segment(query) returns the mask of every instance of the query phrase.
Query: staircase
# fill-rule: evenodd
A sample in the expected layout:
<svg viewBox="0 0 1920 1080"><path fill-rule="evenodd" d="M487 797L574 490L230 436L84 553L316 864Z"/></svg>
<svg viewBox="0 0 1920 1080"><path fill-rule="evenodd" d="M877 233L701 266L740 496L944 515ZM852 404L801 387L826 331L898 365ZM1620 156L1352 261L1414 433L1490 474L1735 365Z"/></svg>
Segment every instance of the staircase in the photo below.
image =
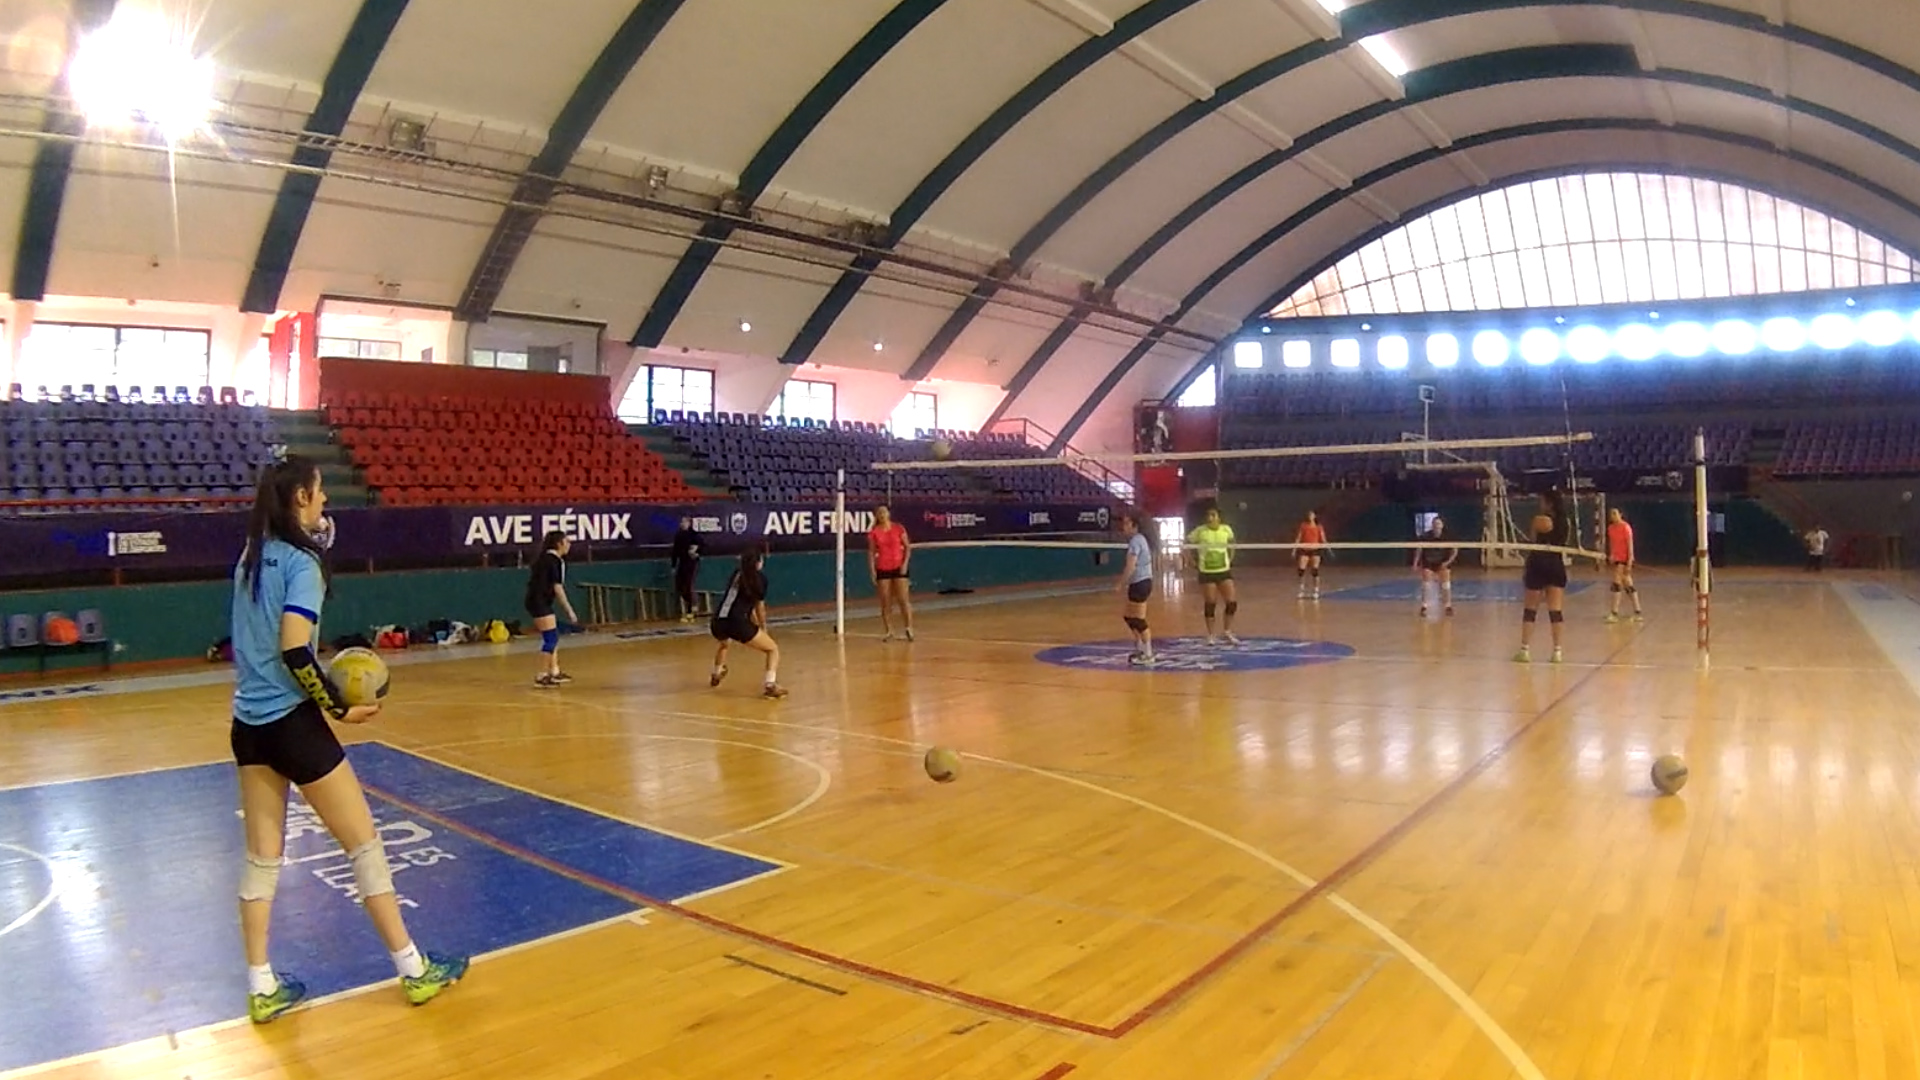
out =
<svg viewBox="0 0 1920 1080"><path fill-rule="evenodd" d="M668 467L681 474L687 484L706 499L724 501L736 498L736 494L723 474L717 473L677 444L670 428L662 426L628 424L627 431L644 442L648 449L662 457Z"/></svg>
<svg viewBox="0 0 1920 1080"><path fill-rule="evenodd" d="M370 494L344 451L334 443L331 431L318 411L287 411L275 413L276 439L286 446L288 454L308 457L318 462L329 504L342 507L362 507L371 505Z"/></svg>

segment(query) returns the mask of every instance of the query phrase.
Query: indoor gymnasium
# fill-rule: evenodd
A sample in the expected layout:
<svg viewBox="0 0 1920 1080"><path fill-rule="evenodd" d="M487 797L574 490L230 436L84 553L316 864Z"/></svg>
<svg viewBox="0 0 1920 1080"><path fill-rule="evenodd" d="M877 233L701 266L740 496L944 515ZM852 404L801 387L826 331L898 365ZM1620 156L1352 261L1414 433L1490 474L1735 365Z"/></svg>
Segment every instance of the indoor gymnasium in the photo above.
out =
<svg viewBox="0 0 1920 1080"><path fill-rule="evenodd" d="M474 1080L1494 1080L1919 1077L1920 581L1903 563L1920 524L1920 15L1896 0L318 0L2 0L0 258L0 1078Z"/></svg>

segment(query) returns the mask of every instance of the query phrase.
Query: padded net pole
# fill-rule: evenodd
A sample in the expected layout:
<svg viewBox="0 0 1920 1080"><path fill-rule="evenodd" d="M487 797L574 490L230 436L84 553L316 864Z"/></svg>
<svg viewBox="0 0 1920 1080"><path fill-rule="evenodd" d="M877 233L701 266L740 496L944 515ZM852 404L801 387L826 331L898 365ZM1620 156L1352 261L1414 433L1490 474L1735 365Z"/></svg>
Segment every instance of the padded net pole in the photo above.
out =
<svg viewBox="0 0 1920 1080"><path fill-rule="evenodd" d="M836 478L834 500L835 567L835 634L839 637L845 637L846 583L846 538L847 524L846 501L846 472L844 468L836 469Z"/></svg>
<svg viewBox="0 0 1920 1080"><path fill-rule="evenodd" d="M1704 651L1709 648L1710 626L1710 586L1709 528L1707 463L1704 428L1696 430L1693 441L1696 542L1695 561L1695 578L1697 617L1697 648Z"/></svg>

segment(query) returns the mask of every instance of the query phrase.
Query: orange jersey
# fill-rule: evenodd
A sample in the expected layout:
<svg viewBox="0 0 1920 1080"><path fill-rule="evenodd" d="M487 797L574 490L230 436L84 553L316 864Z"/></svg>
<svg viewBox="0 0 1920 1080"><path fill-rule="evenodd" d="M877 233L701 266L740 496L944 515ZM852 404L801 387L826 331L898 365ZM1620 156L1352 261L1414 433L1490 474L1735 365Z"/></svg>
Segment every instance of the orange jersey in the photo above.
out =
<svg viewBox="0 0 1920 1080"><path fill-rule="evenodd" d="M1320 546L1326 544L1326 535L1323 526L1317 523L1307 523L1300 526L1298 543L1304 546Z"/></svg>
<svg viewBox="0 0 1920 1080"><path fill-rule="evenodd" d="M1633 529L1625 520L1608 524L1607 529L1608 552L1610 561L1623 563L1633 561Z"/></svg>

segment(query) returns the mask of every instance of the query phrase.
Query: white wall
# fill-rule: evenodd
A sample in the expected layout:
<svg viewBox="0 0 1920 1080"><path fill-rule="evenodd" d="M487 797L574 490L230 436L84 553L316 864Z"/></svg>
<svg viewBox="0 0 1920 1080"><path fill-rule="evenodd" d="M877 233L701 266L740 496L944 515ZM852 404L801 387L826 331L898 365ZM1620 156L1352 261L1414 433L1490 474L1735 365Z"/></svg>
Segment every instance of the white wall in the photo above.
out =
<svg viewBox="0 0 1920 1080"><path fill-rule="evenodd" d="M938 419L940 427L947 430L976 431L1006 394L1000 386L980 383L930 379L910 387L913 392L934 394L938 401Z"/></svg>

